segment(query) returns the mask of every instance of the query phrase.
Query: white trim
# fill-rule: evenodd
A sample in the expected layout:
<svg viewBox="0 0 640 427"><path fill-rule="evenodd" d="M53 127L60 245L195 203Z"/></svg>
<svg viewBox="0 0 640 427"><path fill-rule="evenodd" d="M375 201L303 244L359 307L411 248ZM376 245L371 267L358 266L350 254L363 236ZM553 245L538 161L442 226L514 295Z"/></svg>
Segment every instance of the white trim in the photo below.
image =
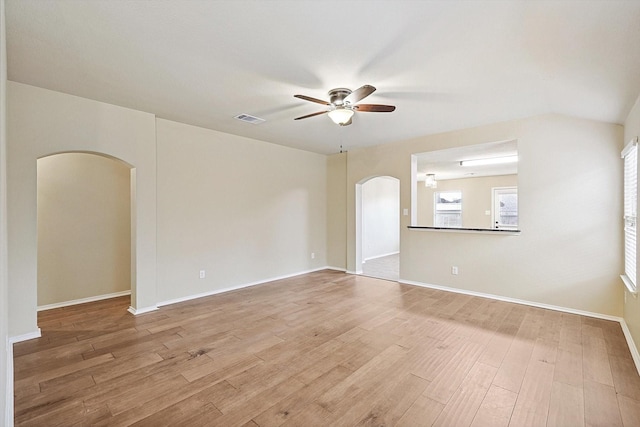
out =
<svg viewBox="0 0 640 427"><path fill-rule="evenodd" d="M633 295L637 295L637 293L638 293L636 288L631 281L625 274L622 275L620 275L620 277L624 284L627 290Z"/></svg>
<svg viewBox="0 0 640 427"><path fill-rule="evenodd" d="M332 267L322 267L314 269L285 275L262 280L214 290L202 293L190 295L156 303L158 307L174 304L195 299L232 291L245 288L267 283L274 281L285 279L301 275L324 270ZM335 269L339 271L345 271L342 269Z"/></svg>
<svg viewBox="0 0 640 427"><path fill-rule="evenodd" d="M16 336L9 337L9 342L11 345L16 343L25 341L33 339L40 338L41 336L41 329L37 327L37 330L32 332Z"/></svg>
<svg viewBox="0 0 640 427"><path fill-rule="evenodd" d="M399 283L412 285L440 290L462 294L492 299L507 302L547 309L590 317L619 322L623 321L623 318L604 314L591 312L569 308L535 302L496 295L461 289L412 281L404 280L400 279Z"/></svg>
<svg viewBox="0 0 640 427"><path fill-rule="evenodd" d="M354 271L347 270L345 271L347 274L358 275L362 275L363 273L363 271L362 270Z"/></svg>
<svg viewBox="0 0 640 427"><path fill-rule="evenodd" d="M631 354L637 370L640 375L640 354L631 334L630 330L629 330L625 320L623 318L620 323L629 348Z"/></svg>
<svg viewBox="0 0 640 427"><path fill-rule="evenodd" d="M43 311L52 309L65 307L75 305L103 300L118 297L129 295L132 293L128 290L124 291L96 296L79 299L57 303L40 306L37 307L37 311Z"/></svg>
<svg viewBox="0 0 640 427"><path fill-rule="evenodd" d="M634 145L638 145L639 141L639 137L636 136L635 138L632 138L632 140L628 142L621 152L621 158L624 158L629 152L633 147Z"/></svg>
<svg viewBox="0 0 640 427"><path fill-rule="evenodd" d="M398 251L394 251L396 252L392 252L381 255L379 255L367 258L364 259L363 262L364 263L368 261L372 260L389 256L399 254L400 252Z"/></svg>
<svg viewBox="0 0 640 427"><path fill-rule="evenodd" d="M5 408L5 426L9 427L13 427L14 423L14 378L13 355L13 345L7 336L6 349L7 364L6 381L6 392L5 399L6 397Z"/></svg>
<svg viewBox="0 0 640 427"><path fill-rule="evenodd" d="M146 307L138 309L135 308L131 306L126 310L135 316L139 315L144 314L158 310L158 306L156 305L154 306Z"/></svg>

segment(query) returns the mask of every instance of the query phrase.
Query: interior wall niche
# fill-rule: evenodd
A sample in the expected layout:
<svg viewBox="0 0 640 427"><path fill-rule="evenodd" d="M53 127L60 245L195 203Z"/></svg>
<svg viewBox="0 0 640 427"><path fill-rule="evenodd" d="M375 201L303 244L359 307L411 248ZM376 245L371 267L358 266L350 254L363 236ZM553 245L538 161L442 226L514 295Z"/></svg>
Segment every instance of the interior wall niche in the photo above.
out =
<svg viewBox="0 0 640 427"><path fill-rule="evenodd" d="M511 140L479 144L429 152L419 153L412 155L412 226L423 227L479 229L498 230L518 230L518 194L517 141Z"/></svg>
<svg viewBox="0 0 640 427"><path fill-rule="evenodd" d="M41 158L37 160L38 306L62 305L66 302L126 293L131 290L131 212L130 167L124 162L97 154L81 153L62 153Z"/></svg>

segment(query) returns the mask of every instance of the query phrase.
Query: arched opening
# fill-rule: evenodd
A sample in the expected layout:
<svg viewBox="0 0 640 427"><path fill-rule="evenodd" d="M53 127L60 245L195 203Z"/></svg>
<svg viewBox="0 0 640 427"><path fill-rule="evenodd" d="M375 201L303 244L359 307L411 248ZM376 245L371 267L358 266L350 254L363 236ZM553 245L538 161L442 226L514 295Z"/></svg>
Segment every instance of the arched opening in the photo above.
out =
<svg viewBox="0 0 640 427"><path fill-rule="evenodd" d="M132 294L135 290L135 229L133 220L135 216L135 169L124 161L98 153L80 152L65 152L42 157L37 160L37 305L40 310Z"/></svg>
<svg viewBox="0 0 640 427"><path fill-rule="evenodd" d="M356 273L384 279L399 280L400 214L400 184L398 179L390 176L380 176L361 181L356 186Z"/></svg>

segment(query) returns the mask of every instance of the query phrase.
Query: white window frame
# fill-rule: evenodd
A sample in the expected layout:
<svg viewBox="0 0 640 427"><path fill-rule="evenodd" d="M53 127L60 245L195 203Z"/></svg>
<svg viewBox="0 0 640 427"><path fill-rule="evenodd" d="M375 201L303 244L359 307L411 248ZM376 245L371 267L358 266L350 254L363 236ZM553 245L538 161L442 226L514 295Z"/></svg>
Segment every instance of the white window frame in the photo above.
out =
<svg viewBox="0 0 640 427"><path fill-rule="evenodd" d="M462 199L463 195L461 190L443 190L439 191L434 191L434 211L433 224L435 227L458 228L462 228L462 217L463 203ZM437 219L438 211L437 206L438 196L442 193L460 193L460 210L459 208L460 216L460 224L454 227L450 226L449 227L437 225Z"/></svg>
<svg viewBox="0 0 640 427"><path fill-rule="evenodd" d="M633 294L637 293L636 275L637 259L637 211L638 177L637 171L638 163L638 137L637 137L626 145L621 154L624 161L624 182L623 186L624 196L624 215L623 219L624 223L624 274L620 276L628 290Z"/></svg>
<svg viewBox="0 0 640 427"><path fill-rule="evenodd" d="M492 187L492 211L491 209L492 216L491 229L512 230L518 230L519 224L514 226L512 225L496 224L497 220L499 216L499 209L496 204L497 204L498 199L496 196L500 193L514 193L517 195L518 191L517 186L511 186L507 187ZM518 217L518 224L519 222L519 215Z"/></svg>

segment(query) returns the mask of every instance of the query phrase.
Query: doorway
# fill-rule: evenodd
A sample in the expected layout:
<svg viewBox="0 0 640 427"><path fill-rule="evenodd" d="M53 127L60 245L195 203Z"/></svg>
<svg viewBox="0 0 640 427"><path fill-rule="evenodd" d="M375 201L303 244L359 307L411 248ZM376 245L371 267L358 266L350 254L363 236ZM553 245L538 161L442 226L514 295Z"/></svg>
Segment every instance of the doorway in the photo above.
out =
<svg viewBox="0 0 640 427"><path fill-rule="evenodd" d="M357 249L357 273L372 277L396 281L399 280L400 234L400 184L398 179L390 176L379 176L367 180L357 185L356 194L357 199L356 206L360 208L357 217L356 233Z"/></svg>
<svg viewBox="0 0 640 427"><path fill-rule="evenodd" d="M37 160L37 266L38 310L53 308L131 294L132 278L132 220L132 208L136 207L131 191L134 170L129 164L114 158L98 154L82 152L69 152L47 156Z"/></svg>

